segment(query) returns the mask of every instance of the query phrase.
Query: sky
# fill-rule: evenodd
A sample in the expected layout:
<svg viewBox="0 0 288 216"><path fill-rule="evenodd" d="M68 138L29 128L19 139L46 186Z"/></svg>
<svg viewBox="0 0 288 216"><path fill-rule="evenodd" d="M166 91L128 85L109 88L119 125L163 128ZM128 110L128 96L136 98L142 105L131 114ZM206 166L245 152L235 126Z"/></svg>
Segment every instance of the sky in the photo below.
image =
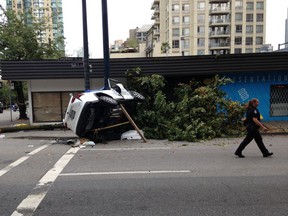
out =
<svg viewBox="0 0 288 216"><path fill-rule="evenodd" d="M109 44L114 44L114 40L126 40L129 36L129 29L134 29L137 27L141 27L145 24L150 24L154 23L151 19L152 13L151 7L153 0L107 0L109 36ZM66 46L67 54L73 55L74 51L82 47L83 47L82 12L82 0L61 0L63 4L64 28L64 35L66 38ZM103 48L102 41L103 43L102 30L102 0L86 0L87 8L88 38L90 58L102 58L103 54ZM70 3L73 1L73 4Z"/></svg>
<svg viewBox="0 0 288 216"><path fill-rule="evenodd" d="M113 44L115 40L121 39L126 40L129 36L129 29L133 29L137 27L141 27L145 24L150 24L154 23L151 19L152 13L151 7L153 0L107 0L108 14L109 38L109 43ZM66 39L66 52L68 56L76 56L76 51L83 47L82 12L82 0L62 0L63 5L64 27L64 35ZM272 44L274 50L278 48L278 44L281 44L285 42L285 19L287 19L288 7L288 0L267 0L267 7L266 11L267 15L266 20L266 44ZM88 36L90 58L103 58L102 19L102 7L101 0L86 0L87 8ZM4 4L5 0L0 0L0 4Z"/></svg>

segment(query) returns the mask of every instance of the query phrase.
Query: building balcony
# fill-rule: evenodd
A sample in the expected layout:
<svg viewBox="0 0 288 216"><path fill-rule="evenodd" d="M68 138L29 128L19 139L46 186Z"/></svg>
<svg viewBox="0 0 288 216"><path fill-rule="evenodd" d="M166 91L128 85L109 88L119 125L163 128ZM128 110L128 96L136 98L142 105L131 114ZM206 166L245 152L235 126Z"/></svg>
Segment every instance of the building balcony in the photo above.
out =
<svg viewBox="0 0 288 216"><path fill-rule="evenodd" d="M225 38L230 37L230 32L228 31L212 31L209 33L211 39L212 38L217 38L224 37Z"/></svg>
<svg viewBox="0 0 288 216"><path fill-rule="evenodd" d="M157 8L154 8L154 11L153 13L156 17L160 12L160 11L159 7L155 7Z"/></svg>
<svg viewBox="0 0 288 216"><path fill-rule="evenodd" d="M228 3L231 1L229 0L209 0L209 3L212 3L210 4L215 3Z"/></svg>
<svg viewBox="0 0 288 216"><path fill-rule="evenodd" d="M159 18L159 22L155 20L155 21L153 25L155 29L159 29L160 27L160 20Z"/></svg>
<svg viewBox="0 0 288 216"><path fill-rule="evenodd" d="M158 18L160 17L156 18L154 24L160 24L160 18Z"/></svg>
<svg viewBox="0 0 288 216"><path fill-rule="evenodd" d="M224 49L230 49L230 43L228 42L212 42L209 44L209 48L212 50L213 48L214 50L217 49L219 50Z"/></svg>
<svg viewBox="0 0 288 216"><path fill-rule="evenodd" d="M229 26L231 21L229 20L231 19L212 19L214 20L210 20L209 24L211 25L209 26Z"/></svg>
<svg viewBox="0 0 288 216"><path fill-rule="evenodd" d="M151 16L151 19L154 20L158 18L159 20L159 14L155 14L154 11Z"/></svg>
<svg viewBox="0 0 288 216"><path fill-rule="evenodd" d="M160 31L157 29L153 30L154 37L155 36L160 36Z"/></svg>
<svg viewBox="0 0 288 216"><path fill-rule="evenodd" d="M155 0L152 2L151 9L152 10L154 10L157 6L159 9L160 0Z"/></svg>
<svg viewBox="0 0 288 216"><path fill-rule="evenodd" d="M211 8L209 12L211 14L217 14L215 15L220 14L229 14L231 10L229 7L213 7L215 8Z"/></svg>

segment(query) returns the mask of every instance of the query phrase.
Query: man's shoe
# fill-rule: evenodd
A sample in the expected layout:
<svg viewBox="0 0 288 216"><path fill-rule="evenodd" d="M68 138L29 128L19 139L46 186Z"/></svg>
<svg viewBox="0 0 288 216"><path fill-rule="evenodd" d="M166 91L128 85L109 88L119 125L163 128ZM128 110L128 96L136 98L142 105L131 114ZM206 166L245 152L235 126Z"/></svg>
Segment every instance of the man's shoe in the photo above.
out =
<svg viewBox="0 0 288 216"><path fill-rule="evenodd" d="M264 157L269 157L273 155L273 152L269 152L266 154L262 156Z"/></svg>
<svg viewBox="0 0 288 216"><path fill-rule="evenodd" d="M243 156L242 154L243 153L233 153L240 158L245 158L244 154Z"/></svg>

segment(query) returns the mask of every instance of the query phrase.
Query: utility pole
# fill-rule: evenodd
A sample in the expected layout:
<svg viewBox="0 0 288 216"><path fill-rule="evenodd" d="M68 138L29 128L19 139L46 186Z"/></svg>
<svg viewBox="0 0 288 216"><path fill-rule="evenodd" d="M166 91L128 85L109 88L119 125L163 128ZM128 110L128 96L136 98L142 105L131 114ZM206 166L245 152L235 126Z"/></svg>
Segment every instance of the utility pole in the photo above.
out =
<svg viewBox="0 0 288 216"><path fill-rule="evenodd" d="M83 61L84 73L85 87L85 91L89 91L90 89L90 85L89 68L89 52L88 43L87 18L86 0L82 0L82 8L83 26L83 45L84 57Z"/></svg>
<svg viewBox="0 0 288 216"><path fill-rule="evenodd" d="M103 35L103 40L104 64L104 89L110 89L108 80L110 75L110 65L109 46L109 42L108 23L108 19L107 4L107 0L102 0L102 17Z"/></svg>

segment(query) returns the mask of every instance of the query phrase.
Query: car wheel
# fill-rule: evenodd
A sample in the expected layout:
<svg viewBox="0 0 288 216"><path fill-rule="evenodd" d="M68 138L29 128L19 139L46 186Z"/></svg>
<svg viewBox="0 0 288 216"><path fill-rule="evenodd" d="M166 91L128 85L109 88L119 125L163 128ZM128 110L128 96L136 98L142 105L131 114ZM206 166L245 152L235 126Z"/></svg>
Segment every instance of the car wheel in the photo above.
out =
<svg viewBox="0 0 288 216"><path fill-rule="evenodd" d="M130 91L129 93L133 96L134 100L138 101L142 101L145 100L145 97L139 93L135 91Z"/></svg>
<svg viewBox="0 0 288 216"><path fill-rule="evenodd" d="M112 108L116 107L118 105L117 101L110 97L106 96L100 96L99 99L101 105Z"/></svg>

